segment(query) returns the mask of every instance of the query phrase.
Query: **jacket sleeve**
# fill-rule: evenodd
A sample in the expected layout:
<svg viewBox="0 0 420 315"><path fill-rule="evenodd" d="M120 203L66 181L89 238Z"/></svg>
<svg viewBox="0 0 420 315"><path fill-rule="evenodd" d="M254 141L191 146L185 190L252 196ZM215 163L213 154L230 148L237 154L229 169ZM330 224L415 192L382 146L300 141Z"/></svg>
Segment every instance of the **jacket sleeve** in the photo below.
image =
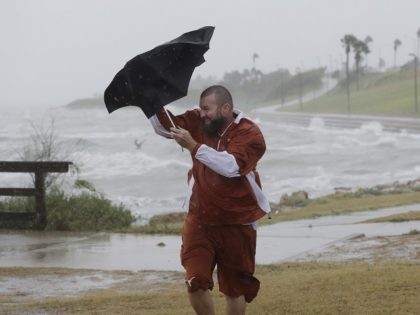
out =
<svg viewBox="0 0 420 315"><path fill-rule="evenodd" d="M230 141L225 151L218 151L204 144L198 144L192 152L192 154L195 158L220 175L227 177L232 177L245 176L256 168L257 163L263 155L265 151L265 142L262 134L256 125L251 125L250 127L237 133Z"/></svg>
<svg viewBox="0 0 420 315"><path fill-rule="evenodd" d="M171 138L170 133L170 128L173 127L172 121L176 127L184 128L190 132L200 124L200 114L198 109L191 110L187 111L183 114L175 116L169 111L167 111L171 119L171 121L163 108L161 111L149 118L149 120L157 134L167 138Z"/></svg>
<svg viewBox="0 0 420 315"><path fill-rule="evenodd" d="M242 175L239 172L239 167L234 156L226 151L218 151L204 144L198 144L192 152L192 154L195 158L218 174L227 177L238 177Z"/></svg>
<svg viewBox="0 0 420 315"><path fill-rule="evenodd" d="M235 159L239 168L239 174L244 176L252 171L256 169L257 162L259 161L265 152L266 148L264 138L262 134L257 125L253 124L247 128L240 131L230 141L227 148L227 152L234 156Z"/></svg>

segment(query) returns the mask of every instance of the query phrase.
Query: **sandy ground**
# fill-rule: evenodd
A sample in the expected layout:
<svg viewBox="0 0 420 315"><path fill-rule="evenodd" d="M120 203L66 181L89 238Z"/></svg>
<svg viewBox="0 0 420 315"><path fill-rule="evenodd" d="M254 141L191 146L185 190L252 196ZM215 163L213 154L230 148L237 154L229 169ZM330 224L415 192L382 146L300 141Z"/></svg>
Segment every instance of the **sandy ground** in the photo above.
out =
<svg viewBox="0 0 420 315"><path fill-rule="evenodd" d="M0 310L3 303L12 304L27 301L58 297L73 297L80 296L104 290L111 290L115 292L152 292L157 291L171 283L183 284L183 277L182 273L174 271L141 271L137 272L127 271L110 271L79 269L47 268L0 268Z"/></svg>
<svg viewBox="0 0 420 315"><path fill-rule="evenodd" d="M356 236L355 238L337 242L319 249L307 252L301 255L294 257L293 261L307 261L330 262L366 262L371 263L389 261L408 261L416 263L420 263L420 234L412 235L388 236L372 237Z"/></svg>
<svg viewBox="0 0 420 315"><path fill-rule="evenodd" d="M169 271L112 271L81 269L57 268L0 268L0 305L13 304L25 301L43 299L53 297L74 297L105 290L111 290L115 292L153 292L171 283L176 284L183 284L183 272ZM351 261L376 263L382 261L408 261L420 264L420 234L408 235L372 237L367 238L361 235L355 238L333 243L317 250L310 251L293 258L293 261L351 262Z"/></svg>

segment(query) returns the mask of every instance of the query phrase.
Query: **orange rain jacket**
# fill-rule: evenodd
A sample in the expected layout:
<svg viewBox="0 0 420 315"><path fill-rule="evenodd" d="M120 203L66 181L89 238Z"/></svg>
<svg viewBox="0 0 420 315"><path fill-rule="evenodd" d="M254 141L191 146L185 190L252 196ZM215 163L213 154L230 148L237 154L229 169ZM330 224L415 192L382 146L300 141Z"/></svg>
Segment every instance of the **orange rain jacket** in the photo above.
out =
<svg viewBox="0 0 420 315"><path fill-rule="evenodd" d="M249 224L254 222L270 211L269 202L262 192L260 180L256 169L257 163L263 155L266 148L264 138L258 126L250 120L243 117L242 113L234 110L235 120L224 132L221 136L210 137L203 132L199 109L194 109L177 116L170 114L175 125L187 129L198 144L191 153L193 164L192 169L188 172L189 192L186 201L190 215L197 215L203 224L218 225L243 224ZM172 125L166 114L163 110L149 119L157 133L165 137L170 138L168 131Z"/></svg>

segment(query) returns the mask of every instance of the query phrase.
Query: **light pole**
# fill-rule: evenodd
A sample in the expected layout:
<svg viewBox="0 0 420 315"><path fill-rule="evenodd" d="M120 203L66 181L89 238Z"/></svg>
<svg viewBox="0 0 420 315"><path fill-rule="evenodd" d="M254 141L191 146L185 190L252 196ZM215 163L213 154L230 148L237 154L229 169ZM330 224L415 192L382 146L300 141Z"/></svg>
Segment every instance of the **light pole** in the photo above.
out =
<svg viewBox="0 0 420 315"><path fill-rule="evenodd" d="M414 105L415 111L417 114L418 110L418 102L417 85L417 68L418 58L415 53L411 53L409 56L413 57L414 61L414 100L415 98Z"/></svg>

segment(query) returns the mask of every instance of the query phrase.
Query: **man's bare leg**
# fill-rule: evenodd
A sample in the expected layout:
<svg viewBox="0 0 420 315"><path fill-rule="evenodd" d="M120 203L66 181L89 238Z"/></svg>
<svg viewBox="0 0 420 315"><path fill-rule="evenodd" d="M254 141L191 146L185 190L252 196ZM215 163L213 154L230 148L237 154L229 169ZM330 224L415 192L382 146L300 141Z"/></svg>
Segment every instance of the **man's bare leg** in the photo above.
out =
<svg viewBox="0 0 420 315"><path fill-rule="evenodd" d="M225 295L227 305L226 309L226 313L229 315L244 315L245 313L246 307L246 303L245 299L243 295L235 298L230 297Z"/></svg>
<svg viewBox="0 0 420 315"><path fill-rule="evenodd" d="M214 307L212 298L209 290L204 290L200 289L189 294L189 296L190 302L197 315L214 315Z"/></svg>

